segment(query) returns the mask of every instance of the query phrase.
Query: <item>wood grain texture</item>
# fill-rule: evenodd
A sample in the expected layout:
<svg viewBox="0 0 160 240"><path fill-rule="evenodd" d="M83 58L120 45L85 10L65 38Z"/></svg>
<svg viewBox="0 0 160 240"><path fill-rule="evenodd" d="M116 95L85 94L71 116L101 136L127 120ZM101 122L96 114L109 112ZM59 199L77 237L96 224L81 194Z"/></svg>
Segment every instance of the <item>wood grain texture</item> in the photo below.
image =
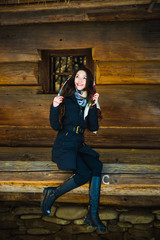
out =
<svg viewBox="0 0 160 240"><path fill-rule="evenodd" d="M97 91L100 95L100 103L103 116L97 136L90 132L86 131L85 135L86 139L86 143L88 143L94 147L106 147L110 148L114 147L145 148L160 148L160 108L159 85L113 85L102 86L97 86ZM51 129L49 122L49 109L54 95L46 94L41 94L42 92L41 87L21 87L12 86L8 87L0 87L0 94L1 99L0 106L0 112L1 116L0 121L0 142L2 146L52 146L52 145L57 133Z"/></svg>
<svg viewBox="0 0 160 240"><path fill-rule="evenodd" d="M14 63L6 63L0 64L0 85L37 85L38 83L38 64L36 63L27 63L29 62L23 63L16 62Z"/></svg>
<svg viewBox="0 0 160 240"><path fill-rule="evenodd" d="M158 165L160 162L160 149L116 149L98 148L93 149L96 150L100 155L100 159L103 163L118 164L116 163L123 164L139 164ZM36 147L0 147L0 161L23 161L21 162L28 161L41 161L45 162L47 161L51 161L51 152L52 148L50 147L40 147L42 148Z"/></svg>
<svg viewBox="0 0 160 240"><path fill-rule="evenodd" d="M51 161L25 161L1 161L0 164L0 171L3 172L35 172L48 171L52 171L60 173L62 173L67 171L61 171L58 169L56 164L51 162ZM128 174L132 173L147 174L153 173L151 174L159 174L160 172L160 165L136 164L108 164L104 163L102 173L105 174L113 173L116 174Z"/></svg>
<svg viewBox="0 0 160 240"><path fill-rule="evenodd" d="M99 22L69 23L31 24L19 26L1 26L2 37L0 39L0 56L1 62L23 61L36 61L41 60L38 50L45 49L61 49L92 48L93 50L92 55L94 60L107 61L132 61L160 60L160 45L159 41L160 35L160 20L150 20L146 21L116 22Z"/></svg>
<svg viewBox="0 0 160 240"><path fill-rule="evenodd" d="M70 3L68 8L68 4L64 5L59 5L59 7L55 7L50 8L49 6L38 9L35 5L32 9L28 9L28 6L23 7L17 6L17 12L12 8L14 7L5 9L1 8L0 13L1 11L1 19L0 21L1 25L14 25L44 23L68 22L86 22L90 21L94 22L99 21L126 21L155 19L159 19L159 12L160 6L157 4L153 11L151 11L149 15L145 5L119 6L113 6L108 8L108 6L102 6L103 2L102 1L96 9L94 3L91 7L83 6L79 3L79 8L74 4Z"/></svg>
<svg viewBox="0 0 160 240"><path fill-rule="evenodd" d="M118 128L112 127L114 128L108 128L102 129L100 128L97 136L90 132L85 134L85 142L90 146L96 148L96 147L103 148L116 148L114 147L123 148L137 148L160 149L160 128ZM0 126L0 142L1 146L9 146L16 147L20 146L37 147L47 147L52 146L56 136L56 132L54 132L51 128L27 127L23 126L19 127L7 126Z"/></svg>
<svg viewBox="0 0 160 240"><path fill-rule="evenodd" d="M111 127L115 126L120 127L160 127L160 109L159 104L160 100L159 93L160 92L159 85L153 86L155 85L131 85L133 86L125 85L112 85L106 86L107 85L97 88L100 94L100 103L102 107L102 113L104 113L104 117L103 119L102 126Z"/></svg>
<svg viewBox="0 0 160 240"><path fill-rule="evenodd" d="M118 196L116 195L123 196L160 196L160 165L145 165L140 164L136 165L118 164L104 164L102 172L102 180L101 195L104 196ZM20 162L22 161L1 161L0 164L0 192L10 193L8 192L17 193L26 193L31 192L38 193L42 192L44 187L49 186L56 186L60 184L72 174L72 173L65 171L61 171L57 169L56 165L50 162L30 161ZM84 195L88 194L88 183L78 188L76 188L69 193L80 194L84 197Z"/></svg>
<svg viewBox="0 0 160 240"><path fill-rule="evenodd" d="M118 196L114 195L114 196L107 195L107 197L103 195L103 197L101 194L100 203L101 204L103 204L113 206L117 206L119 210L120 209L122 208L118 206L127 207L125 206L136 207L159 207L159 196ZM27 193L21 192L0 192L0 201L14 201L31 202L35 201L38 205L43 198L42 193L41 191L41 193L33 192L35 193L29 192L25 192ZM89 200L89 195L84 193L82 198L82 194L74 193L66 193L66 194L57 199L56 202L77 203L83 203L88 204Z"/></svg>
<svg viewBox="0 0 160 240"><path fill-rule="evenodd" d="M139 61L135 62L131 62L127 61L123 62L111 62L97 61L96 64L96 83L99 84L159 84L160 82L160 61L147 61L143 62L143 61L139 62Z"/></svg>
<svg viewBox="0 0 160 240"><path fill-rule="evenodd" d="M0 185L12 184L13 185L22 185L22 183L26 185L31 185L31 184L35 186L42 185L58 186L60 184L72 175L72 173L66 172L51 171L47 171L44 170L40 171L33 171L35 172L23 171L24 172L16 171L17 172L10 171L6 172L2 171L0 175ZM152 185L160 185L160 178L159 174L151 173L139 174L141 173L131 173L130 174L126 173L115 174L111 173L107 173L107 176L104 172L102 175L102 184L106 185L115 185L113 186L120 185L145 185L143 186Z"/></svg>
<svg viewBox="0 0 160 240"><path fill-rule="evenodd" d="M108 186L102 184L101 189L101 195L106 197L107 195L112 196L138 196L160 196L160 187L157 183L157 185L149 184L145 186L143 184L139 185L128 185L130 184L122 185L106 185ZM0 185L0 192L6 192L6 188L8 193L9 192L13 192L11 193L18 192L37 192L41 193L43 192L43 188L49 186L56 186L54 185L53 185L53 181L50 182L46 182L42 183L43 182L37 182L34 184L33 182L27 183L17 183L11 182L13 183L6 183L2 182L1 181L2 185ZM88 194L88 186L87 184L80 187L71 191L70 194L75 193L80 195L81 194L83 198L85 196L84 195Z"/></svg>
<svg viewBox="0 0 160 240"><path fill-rule="evenodd" d="M160 104L160 98L159 94L160 90L160 85L153 85L149 86L145 85L135 85L131 86L127 85L123 85L119 86L115 85L97 86L97 91L100 95L100 99L99 101L102 109L103 119L100 123L101 128L112 128L116 127L123 128L129 127L127 128L137 127L144 128L151 127L160 127ZM41 94L41 87L1 87L0 92L1 101L0 104L0 112L1 116L0 121L0 125L16 126L45 127L49 128L49 111L52 100L55 95L47 94Z"/></svg>
<svg viewBox="0 0 160 240"><path fill-rule="evenodd" d="M144 4L149 4L150 2L150 0L125 0L121 1L117 0L104 0L100 2L101 1L95 0L82 1L80 0L73 0L70 2L68 1L69 4L63 4L66 3L66 0L56 1L58 0L45 0L45 4L46 3L48 7L58 7L56 6L62 7L66 6L67 7L71 7L77 4L77 8L78 6L80 7L84 5L85 6L94 6L95 4L96 8L98 5L117 6L125 5ZM25 3L28 7L30 7L30 3L34 4L35 3L35 7L39 8L43 7L44 1L44 0L20 0L18 1L19 5L18 5L20 8L24 6ZM17 8L17 0L1 0L1 4L7 4L16 5ZM36 2L40 4L37 6ZM49 4L50 2L53 4ZM160 0L156 1L159 2L159 1ZM32 5L31 5L32 7L34 6ZM42 6L41 4L42 2ZM21 5L22 4L24 5Z"/></svg>

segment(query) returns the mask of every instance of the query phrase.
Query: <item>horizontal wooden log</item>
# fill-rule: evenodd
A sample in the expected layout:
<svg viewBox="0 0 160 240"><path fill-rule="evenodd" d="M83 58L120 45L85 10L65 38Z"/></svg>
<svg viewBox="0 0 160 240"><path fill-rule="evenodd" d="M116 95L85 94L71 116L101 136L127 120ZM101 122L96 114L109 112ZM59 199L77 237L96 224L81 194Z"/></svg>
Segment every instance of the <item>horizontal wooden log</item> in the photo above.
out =
<svg viewBox="0 0 160 240"><path fill-rule="evenodd" d="M120 7L114 8L116 7L110 8L103 8L103 10L91 10L87 11L88 22L89 21L125 21L144 20L155 19L159 19L159 5L150 12L150 15L146 9L146 6L142 5L143 6L139 6L135 5L136 6L126 6Z"/></svg>
<svg viewBox="0 0 160 240"><path fill-rule="evenodd" d="M94 149L100 154L100 160L104 163L108 163L133 164L146 164L157 165L159 164L160 154L160 149L109 149L98 148ZM0 150L0 161L42 161L46 162L51 160L51 149L53 148L44 147L46 148L40 147L22 147L24 148L16 147L1 147Z"/></svg>
<svg viewBox="0 0 160 240"><path fill-rule="evenodd" d="M46 3L48 7L64 7L65 5L69 7L76 5L80 7L82 6L80 5L90 6L94 6L96 7L100 5L115 6L129 5L140 4L148 4L151 2L148 0L125 0L121 1L113 0L111 1L103 0L103 2L98 2L100 1L94 0L82 1L82 4L81 1L72 0L71 2L65 0L61 0L61 2L59 2L56 0L45 0L45 4ZM5 4L7 7L7 4L12 5L16 5L16 7L23 7L25 3L28 6L31 6L28 4L32 3L31 7L32 6L33 7L34 2L35 4L34 8L35 7L37 7L36 3L39 3L38 8L43 6L44 2L44 0L18 0L18 3L17 0L1 0L1 2L0 4L3 5ZM69 3L69 5L67 4L63 4L65 3ZM53 4L48 4L51 2ZM159 1L160 0L156 1L159 2ZM40 4L43 3L42 5ZM23 4L22 6L20 5Z"/></svg>
<svg viewBox="0 0 160 240"><path fill-rule="evenodd" d="M97 0L79 1L74 0L70 1L63 0L59 1L55 0L45 0L45 4L44 5L44 0L18 0L18 3L17 0L1 0L0 6L1 5L5 5L5 7L11 11L12 10L16 10L32 9L34 8L35 10L40 9L42 9L47 6L48 9L52 9L69 8L75 7L79 8L84 7L94 7L96 8L101 6L104 7L112 7L112 6L116 7L128 5L140 5L145 4L149 5L150 4L150 0L125 0L121 1L113 0L110 1L106 0L101 1L101 2ZM158 0L157 1L157 3L160 3L160 1Z"/></svg>
<svg viewBox="0 0 160 240"><path fill-rule="evenodd" d="M97 91L100 95L100 103L102 111L103 118L99 125L103 128L110 127L160 127L160 121L159 114L160 116L159 99L160 85L148 85L150 86L142 85L108 85L106 86L97 86ZM0 121L0 125L19 126L30 126L49 127L49 111L52 100L55 95L47 94L37 94L41 91L40 87L17 87L11 86L9 87L1 87L0 92L0 96L1 100L0 105L0 112L1 116Z"/></svg>
<svg viewBox="0 0 160 240"><path fill-rule="evenodd" d="M85 134L85 142L90 146L96 148L96 147L105 148L111 148L115 147L122 148L141 148L160 149L160 128L119 128L117 127L109 128L100 128L97 136L91 132ZM9 126L0 126L0 142L1 146L10 146L14 147L23 146L32 146L47 147L52 146L56 136L56 133L49 128L29 127L21 126L23 127Z"/></svg>
<svg viewBox="0 0 160 240"><path fill-rule="evenodd" d="M0 164L0 171L5 172L9 171L10 172L21 172L21 171L25 172L29 172L50 171L54 171L63 172L65 171L60 171L57 167L55 163L53 163L50 161L46 162L36 161L23 161L25 162L19 161L1 161ZM125 174L136 173L147 174L151 173L158 174L160 173L160 165L154 165L142 164L144 165L139 164L133 165L135 164L104 164L103 167L102 173L107 174L115 173L116 174Z"/></svg>
<svg viewBox="0 0 160 240"><path fill-rule="evenodd" d="M124 207L128 206L133 207L137 206L138 207L159 207L159 196L111 196L107 195L107 197L101 195L100 202L100 204L105 204L109 205L116 206L120 209L122 209L118 206L124 206ZM11 204L11 201L22 202L27 202L25 203L31 202L35 202L39 203L43 198L42 193L35 193L27 192L29 193L17 192L6 192L0 192L0 201L5 201L3 202L9 201ZM89 200L88 194L84 194L72 193L67 193L62 196L56 200L56 202L77 203L83 203L88 204Z"/></svg>
<svg viewBox="0 0 160 240"><path fill-rule="evenodd" d="M96 83L99 84L159 84L160 82L160 61L156 61L148 62L150 61L140 62L105 62L101 61L103 62L97 62L96 64L97 68L96 75Z"/></svg>
<svg viewBox="0 0 160 240"><path fill-rule="evenodd" d="M1 111L2 116L0 124L4 121L8 124L10 125L41 126L49 126L49 111L51 103L52 103L53 95L47 94L49 95L41 94L38 93L42 93L42 88L38 86L23 87L19 86L19 87L15 86L9 87L10 86L6 87L1 87L0 94L0 96L3 100L3 107L0 107L1 108L0 113ZM8 114L8 121L6 118ZM10 123L13 121L15 123ZM16 116L13 115L15 114Z"/></svg>
<svg viewBox="0 0 160 240"><path fill-rule="evenodd" d="M9 8L5 9L7 11L1 10L1 22L0 20L1 25L14 25L40 23L68 22L101 21L114 21L121 20L119 21L130 20L134 20L155 19L159 19L159 8L160 10L159 4L149 15L144 5L140 6L136 5L137 6L127 6L109 7L111 8L101 6L102 2L101 2L96 10L93 4L91 8L87 7L81 7L77 8L71 4L69 9L67 5L60 6L56 9L53 8L51 9L44 7L43 10L39 9L27 9L27 6L23 11L19 6L18 11L14 11L13 8Z"/></svg>
<svg viewBox="0 0 160 240"><path fill-rule="evenodd" d="M38 83L38 64L36 63L30 63L26 62L24 63L12 63L0 64L0 85L37 85Z"/></svg>
<svg viewBox="0 0 160 240"><path fill-rule="evenodd" d="M100 95L100 102L103 118L100 124L100 128L96 137L94 133L85 132L86 142L95 147L106 147L110 148L114 147L145 148L159 148L160 144L160 117L159 99L160 85L152 85L148 86L144 85L123 85L119 86L115 85L110 85L106 86L98 86L97 91ZM51 129L49 122L49 109L54 95L46 94L40 94L42 91L41 87L21 87L12 86L8 87L1 87L0 92L0 96L1 100L0 105L0 112L1 116L0 121L0 144L3 146L51 146L57 133Z"/></svg>
<svg viewBox="0 0 160 240"><path fill-rule="evenodd" d="M160 126L160 120L159 116L160 112L159 103L159 85L153 86L155 85L131 85L133 86L125 85L112 85L106 86L106 85L101 87L99 86L97 90L100 94L100 101L102 112L104 115L102 126L108 126L106 127L112 126L127 127L156 127Z"/></svg>
<svg viewBox="0 0 160 240"><path fill-rule="evenodd" d="M107 188L105 184L101 186L101 195L104 196L102 195L108 196L106 195L113 196L118 196L116 195L123 196L138 196L136 195L143 196L160 196L160 185L156 184L158 185L132 185L126 184L128 185L107 185ZM25 184L26 183L19 183L17 184L13 182L14 183L9 184L5 183L7 184L2 183L2 185L0 185L0 192L5 192L7 188L7 192L37 192L42 193L44 188L45 187L49 186L53 186L53 182L49 183L47 183L41 184L43 183L37 184L33 184L33 182ZM73 190L72 191L70 194L73 193L87 195L88 193L88 185L83 185L83 186Z"/></svg>
<svg viewBox="0 0 160 240"><path fill-rule="evenodd" d="M31 25L29 24L17 26L1 26L1 30L3 33L3 38L0 39L0 56L1 62L22 61L37 61L42 59L37 49L63 49L92 48L93 50L92 56L94 60L107 61L119 61L126 60L124 61L133 60L133 61L140 60L160 60L160 49L159 42L160 32L159 28L160 22L159 20L147 20L149 21L113 22L101 22L65 23L35 24ZM68 40L68 35L71 38Z"/></svg>
<svg viewBox="0 0 160 240"><path fill-rule="evenodd" d="M23 50L17 49L19 50L15 49L11 49L11 46L9 52L5 47L5 43L2 43L3 47L3 51L1 48L2 53L1 51L0 57L1 55L1 59L0 63L4 63L17 62L37 62L41 60L41 58L38 53L37 50L34 49L30 50L26 50L26 52L24 48Z"/></svg>
<svg viewBox="0 0 160 240"><path fill-rule="evenodd" d="M22 184L26 186L31 184L35 186L44 185L56 186L60 184L67 179L72 175L72 173L68 171L65 172L53 170L47 171L45 169L41 171L1 171L0 176L0 185L7 185L5 184L11 185L11 184L15 186L20 184L21 186ZM134 168L131 172L130 174L122 172L121 169L117 169L122 173L116 174L118 173L103 173L102 176L102 184L106 185L142 185L146 186L147 185L160 185L160 174L158 173L141 173L135 169L135 166L132 167ZM148 170L148 172L153 170L148 168L146 171ZM111 167L109 165L109 169L108 171L110 171ZM142 169L142 166L139 167ZM107 165L105 166L107 169ZM143 169L145 169L144 167L143 165ZM104 167L104 171L106 171Z"/></svg>
<svg viewBox="0 0 160 240"><path fill-rule="evenodd" d="M96 45L93 49L93 53L92 55L94 60L107 61L126 61L135 60L139 61L154 60L160 60L158 59L160 58L155 56L156 52L156 49L153 49L152 53L148 53L151 51L149 49L151 46L149 42L149 38L152 38L153 42L156 42L159 37L159 32L158 28L159 28L155 21L147 21L145 26L142 20L142 22L135 22L129 23L131 22L125 23L123 26L123 22L120 22L116 25L117 29L111 27L114 26L114 22L110 24L109 31L113 31L109 33L107 30L104 30L103 35L102 33L104 44L100 42L100 45ZM158 51L159 51L159 47L156 43ZM129 27L130 23L132 26L132 28ZM126 27L124 32L123 33L124 28L122 27ZM146 42L144 39L145 36ZM120 41L117 39L120 38ZM149 31L151 31L150 33L149 35Z"/></svg>
<svg viewBox="0 0 160 240"><path fill-rule="evenodd" d="M62 171L57 169L56 165L50 162L26 161L22 162L10 161L6 162L2 161L0 163L0 192L41 192L45 186L56 186L60 184L72 174L71 172L67 171ZM148 196L152 195L157 196L159 195L158 190L160 186L160 165L143 165L139 164L135 165L117 164L104 164L102 172L102 195L133 195L143 195ZM86 191L86 186L88 189L88 183L79 190L75 190L75 193L79 193L79 191L83 191L84 195Z"/></svg>
<svg viewBox="0 0 160 240"><path fill-rule="evenodd" d="M34 10L36 12L43 10L44 13L44 10L52 10L56 11L57 9L60 10L75 9L79 9L82 11L89 8L98 10L101 8L106 8L110 11L122 9L122 12L126 6L128 7L128 11L132 9L132 12L134 7L136 9L142 7L142 10L145 6L144 10L146 10L146 3L148 6L148 11L151 15L153 8L155 12L155 3L153 3L148 0L142 0L138 1L134 0L130 1L131 0L121 1L116 1L118 0L111 1L107 1L105 0L100 2L98 1L93 0L87 1L68 1L64 0L57 3L57 1L47 0L45 1L45 5L43 0L39 1L31 0L19 0L17 5L17 0L1 0L0 5L2 5L1 11L4 12L9 11L10 13L13 12L21 11L25 12L29 11L29 12ZM156 8L160 1L158 0L156 1ZM30 19L32 16L31 14ZM130 14L127 15L130 16Z"/></svg>

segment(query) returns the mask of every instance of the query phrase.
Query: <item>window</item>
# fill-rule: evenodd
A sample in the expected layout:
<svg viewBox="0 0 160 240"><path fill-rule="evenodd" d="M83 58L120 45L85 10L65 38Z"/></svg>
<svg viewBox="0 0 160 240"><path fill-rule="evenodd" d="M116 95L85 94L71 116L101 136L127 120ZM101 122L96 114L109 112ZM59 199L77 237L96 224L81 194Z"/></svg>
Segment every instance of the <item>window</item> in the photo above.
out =
<svg viewBox="0 0 160 240"><path fill-rule="evenodd" d="M40 84L42 84L43 89L44 93L58 93L61 86L64 82L74 71L78 69L80 65L84 65L90 69L92 72L93 70L93 62L91 54L91 49L76 49L72 50L51 50L53 51L47 50L42 50L42 62L41 62L39 67L40 77Z"/></svg>

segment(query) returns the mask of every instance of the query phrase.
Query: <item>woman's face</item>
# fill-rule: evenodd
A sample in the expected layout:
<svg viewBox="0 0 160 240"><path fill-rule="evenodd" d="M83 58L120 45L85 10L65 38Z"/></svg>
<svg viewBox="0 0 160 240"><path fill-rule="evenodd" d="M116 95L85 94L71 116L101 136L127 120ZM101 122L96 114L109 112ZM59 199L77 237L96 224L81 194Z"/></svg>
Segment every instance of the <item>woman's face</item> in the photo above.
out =
<svg viewBox="0 0 160 240"><path fill-rule="evenodd" d="M79 70L76 75L75 78L75 87L79 90L81 91L84 90L85 86L86 88L87 75L85 71L81 70Z"/></svg>

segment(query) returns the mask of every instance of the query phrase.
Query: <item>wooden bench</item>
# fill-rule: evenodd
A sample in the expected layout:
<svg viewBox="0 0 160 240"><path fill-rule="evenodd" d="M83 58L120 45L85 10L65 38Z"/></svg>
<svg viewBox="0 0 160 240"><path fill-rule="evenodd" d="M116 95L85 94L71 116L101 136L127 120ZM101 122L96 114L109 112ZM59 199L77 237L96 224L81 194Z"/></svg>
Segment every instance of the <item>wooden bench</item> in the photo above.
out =
<svg viewBox="0 0 160 240"><path fill-rule="evenodd" d="M158 164L158 157L153 164L149 163L151 155L151 150L135 150L123 149L125 150L97 149L101 154L101 159L103 163L101 196L101 204L139 206L158 206L160 197L160 164ZM67 178L73 174L68 171L60 171L57 166L46 158L50 152L51 149L45 148L40 150L39 148L1 148L0 155L0 201L41 201L43 188L47 186L56 186L62 183ZM75 189L59 198L57 201L64 202L69 202L88 203L88 189L89 185L86 184L76 189ZM137 154L142 157L141 164L137 164ZM152 151L152 158L154 154L156 157L160 150L155 150L156 152ZM8 157L11 161L7 160Z"/></svg>

